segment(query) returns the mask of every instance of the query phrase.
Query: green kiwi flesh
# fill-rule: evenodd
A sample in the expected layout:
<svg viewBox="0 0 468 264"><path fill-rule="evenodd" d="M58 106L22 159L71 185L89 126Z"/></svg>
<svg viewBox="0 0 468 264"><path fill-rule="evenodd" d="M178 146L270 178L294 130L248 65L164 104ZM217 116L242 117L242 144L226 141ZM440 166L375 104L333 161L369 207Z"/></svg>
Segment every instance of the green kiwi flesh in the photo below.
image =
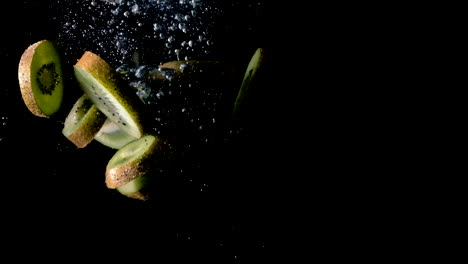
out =
<svg viewBox="0 0 468 264"><path fill-rule="evenodd" d="M106 167L106 180L105 180L107 187L113 189L126 184L140 176L144 175L152 168L156 166L158 157L156 156L161 153L164 142L155 136L147 134L125 145L116 152L109 161Z"/></svg>
<svg viewBox="0 0 468 264"><path fill-rule="evenodd" d="M106 120L106 116L99 111L95 104L90 100L86 94L84 94L77 100L70 111L65 120L63 129L62 134L75 144L77 147L82 148L89 144L95 137L95 136L101 128Z"/></svg>
<svg viewBox="0 0 468 264"><path fill-rule="evenodd" d="M115 149L119 149L130 142L138 138L128 134L124 131L116 124L107 118L102 127L96 135L94 139L104 145L111 148Z"/></svg>
<svg viewBox="0 0 468 264"><path fill-rule="evenodd" d="M249 94L257 82L259 69L261 69L264 62L264 50L261 48L257 48L248 65L245 72L242 83L235 101L233 109L233 114L234 118L238 118L242 110L243 106L247 104Z"/></svg>
<svg viewBox="0 0 468 264"><path fill-rule="evenodd" d="M143 127L141 123L141 110L138 105L142 103L136 94L124 88L127 88L118 74L110 65L97 55L87 51L83 55L74 66L75 75L81 87L84 91L98 108L102 112L113 122L119 126L124 132L136 138L140 138L143 134Z"/></svg>
<svg viewBox="0 0 468 264"><path fill-rule="evenodd" d="M31 45L25 50L20 59L18 70L18 76L22 97L27 107L35 116L48 117L58 112L62 104L63 94L63 75L60 55L55 45L50 40L41 40Z"/></svg>
<svg viewBox="0 0 468 264"><path fill-rule="evenodd" d="M135 199L144 200L148 200L150 195L149 191L145 191L151 183L151 181L152 177L148 175L142 175L127 183L121 186L116 188L117 191L126 196Z"/></svg>

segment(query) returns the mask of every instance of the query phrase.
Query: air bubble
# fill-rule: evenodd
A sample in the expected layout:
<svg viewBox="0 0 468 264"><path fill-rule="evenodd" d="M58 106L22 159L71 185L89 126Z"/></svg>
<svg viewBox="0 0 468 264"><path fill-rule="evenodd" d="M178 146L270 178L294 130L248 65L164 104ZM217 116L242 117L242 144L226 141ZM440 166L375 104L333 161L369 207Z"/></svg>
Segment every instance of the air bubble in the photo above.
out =
<svg viewBox="0 0 468 264"><path fill-rule="evenodd" d="M136 71L135 70L135 75L137 78L141 78L146 74L147 70L147 66L145 65L138 67Z"/></svg>
<svg viewBox="0 0 468 264"><path fill-rule="evenodd" d="M138 14L139 12L139 8L138 4L134 4L131 8L131 12L134 14Z"/></svg>
<svg viewBox="0 0 468 264"><path fill-rule="evenodd" d="M184 63L180 65L179 68L182 72L183 72L188 69L189 65Z"/></svg>
<svg viewBox="0 0 468 264"><path fill-rule="evenodd" d="M156 95L157 98L159 99L164 96L164 93L161 91L159 91Z"/></svg>
<svg viewBox="0 0 468 264"><path fill-rule="evenodd" d="M120 12L120 8L119 7L115 9L110 12L114 15L118 15Z"/></svg>

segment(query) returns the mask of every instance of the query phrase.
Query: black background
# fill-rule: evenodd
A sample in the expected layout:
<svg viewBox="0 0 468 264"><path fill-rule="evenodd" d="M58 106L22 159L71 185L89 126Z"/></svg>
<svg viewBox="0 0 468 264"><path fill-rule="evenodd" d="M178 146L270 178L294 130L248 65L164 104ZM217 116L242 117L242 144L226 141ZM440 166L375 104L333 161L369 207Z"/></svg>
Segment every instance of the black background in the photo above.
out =
<svg viewBox="0 0 468 264"><path fill-rule="evenodd" d="M199 169L184 178L164 179L155 200L144 202L127 198L115 191L106 188L104 181L105 165L115 151L94 142L82 149L77 149L62 134L63 121L68 111L64 110L49 119L33 116L22 102L18 84L17 72L20 56L27 46L39 40L56 38L57 30L54 20L61 9L49 1L23 1L9 4L5 9L11 11L12 18L1 17L1 36L0 53L3 82L0 88L0 145L2 189L1 195L2 219L11 230L2 235L9 246L32 249L44 245L48 248L60 248L71 254L97 252L116 257L135 255L156 260L169 258L168 264L184 261L200 261L218 263L266 263L271 257L275 242L282 229L280 218L284 216L280 208L284 207L286 190L279 187L277 175L288 178L282 166L285 147L290 141L281 134L285 121L278 113L282 105L277 99L276 78L262 88L271 90L263 95L243 126L243 132L231 138L229 143L214 147L198 156ZM249 1L233 1L234 5L225 4L226 15L223 22L233 24L228 34L223 34L223 26L216 37L221 39L217 52L232 57L248 58L255 48L267 44L264 17L239 21ZM65 108L70 106L74 92L70 91L65 96ZM254 30L247 31L245 25L253 23ZM70 246L74 241L80 246ZM235 47L239 52L230 53Z"/></svg>

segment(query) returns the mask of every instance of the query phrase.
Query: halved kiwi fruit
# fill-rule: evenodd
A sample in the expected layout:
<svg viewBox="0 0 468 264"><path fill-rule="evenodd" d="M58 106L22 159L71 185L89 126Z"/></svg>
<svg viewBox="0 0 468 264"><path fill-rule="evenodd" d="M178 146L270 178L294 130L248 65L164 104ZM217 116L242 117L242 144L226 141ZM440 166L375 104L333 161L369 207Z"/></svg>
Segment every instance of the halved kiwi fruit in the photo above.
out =
<svg viewBox="0 0 468 264"><path fill-rule="evenodd" d="M139 177L146 175L151 171L158 167L158 163L164 152L166 143L158 137L147 134L127 144L118 150L112 157L107 164L105 173L106 179L105 181L108 188L114 189L125 185Z"/></svg>
<svg viewBox="0 0 468 264"><path fill-rule="evenodd" d="M28 108L34 115L42 117L49 117L58 112L62 104L63 92L63 76L60 55L55 45L50 40L41 40L31 45L25 50L20 59L18 70L18 74L19 84L23 100Z"/></svg>
<svg viewBox="0 0 468 264"><path fill-rule="evenodd" d="M63 129L62 134L75 144L77 147L82 148L89 144L95 137L95 136L104 124L106 117L96 106L89 98L85 93L79 98L73 106L71 110L65 120Z"/></svg>
<svg viewBox="0 0 468 264"><path fill-rule="evenodd" d="M96 135L94 139L104 145L114 149L119 149L130 142L138 138L128 134L120 128L117 124L113 122L108 118L107 118L102 127Z"/></svg>
<svg viewBox="0 0 468 264"><path fill-rule="evenodd" d="M113 68L103 59L92 52L86 51L74 66L75 75L81 87L91 100L108 118L122 129L126 133L136 138L140 138L143 134L142 116L143 110L142 102L134 92L126 85L121 77L114 68Z"/></svg>
<svg viewBox="0 0 468 264"><path fill-rule="evenodd" d="M238 119L243 110L244 106L248 104L249 99L249 95L257 84L258 80L259 72L262 68L264 63L264 48L257 48L252 57L246 69L241 86L235 101L233 109L233 117Z"/></svg>

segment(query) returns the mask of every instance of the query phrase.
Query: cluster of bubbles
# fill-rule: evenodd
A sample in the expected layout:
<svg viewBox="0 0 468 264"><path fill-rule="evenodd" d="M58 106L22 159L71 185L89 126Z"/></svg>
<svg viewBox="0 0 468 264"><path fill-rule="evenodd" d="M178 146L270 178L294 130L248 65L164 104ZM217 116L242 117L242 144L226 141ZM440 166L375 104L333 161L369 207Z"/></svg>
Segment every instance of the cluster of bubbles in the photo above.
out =
<svg viewBox="0 0 468 264"><path fill-rule="evenodd" d="M153 126L156 133L161 135L161 131L167 131L166 136L176 135L181 136L181 130L185 134L197 139L203 143L212 143L213 137L213 132L218 124L217 121L220 112L226 81L226 72L214 63L212 67L206 67L205 72L189 64L181 63L180 70L169 68L162 68L157 65L142 65L135 68L125 64L117 68L117 70L139 97L148 107L155 122ZM182 71L184 76L192 76L190 77L181 77L180 71Z"/></svg>
<svg viewBox="0 0 468 264"><path fill-rule="evenodd" d="M84 51L88 50L100 55L120 72L122 76L149 108L154 110L151 114L154 120L154 132L161 135L161 131L172 131L181 129L178 124L184 124L185 131L191 131L204 142L210 142L209 132L217 122L216 112L223 87L200 87L198 80L173 80L174 70L168 69L159 69L158 65L170 61L204 60L213 59L216 42L215 30L223 12L216 1L204 0L56 0L56 7L61 9L60 15L56 19L59 25L58 40L64 51L69 64L74 64ZM162 76L155 80L154 74Z"/></svg>
<svg viewBox="0 0 468 264"><path fill-rule="evenodd" d="M8 117L9 116L3 116L0 118L2 126L5 127L7 125Z"/></svg>
<svg viewBox="0 0 468 264"><path fill-rule="evenodd" d="M66 10L60 12L62 16L57 18L59 25L59 39L64 45L67 53L76 58L85 49L94 51L114 62L122 64L131 62L137 65L144 63L159 63L174 60L187 60L211 55L212 48L215 43L214 32L218 18L222 16L222 10L209 1L194 0L84 0L75 1L57 0L57 8Z"/></svg>
<svg viewBox="0 0 468 264"><path fill-rule="evenodd" d="M3 130L7 127L8 121L8 116L1 116L0 119L0 144L3 140L3 138L4 134L5 134Z"/></svg>

